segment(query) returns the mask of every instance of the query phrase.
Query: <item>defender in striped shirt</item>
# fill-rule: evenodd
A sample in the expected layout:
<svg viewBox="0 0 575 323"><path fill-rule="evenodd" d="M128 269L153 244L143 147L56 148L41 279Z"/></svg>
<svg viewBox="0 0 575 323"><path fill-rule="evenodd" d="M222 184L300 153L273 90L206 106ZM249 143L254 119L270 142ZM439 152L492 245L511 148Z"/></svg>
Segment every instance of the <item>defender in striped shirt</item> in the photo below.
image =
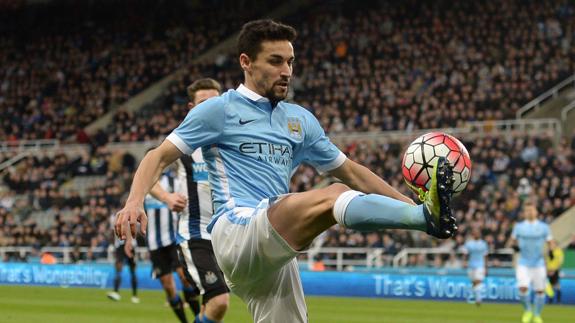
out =
<svg viewBox="0 0 575 323"><path fill-rule="evenodd" d="M182 323L186 323L187 319L184 310L183 303L177 292L177 290L172 273L177 271L183 286L184 298L195 315L199 314L200 308L197 298L197 289L191 284L187 280L182 269L182 265L179 260L176 242L176 234L178 217L177 213L170 210L172 208L176 209L185 207L185 196L175 196L175 200L170 200L168 204L160 201L149 194L147 195L144 203L144 207L149 219L147 227L147 243L152 264L152 277L159 279L162 286L166 293L169 303L175 314ZM173 172L169 171L162 174L158 183L166 192L174 192L174 176Z"/></svg>
<svg viewBox="0 0 575 323"><path fill-rule="evenodd" d="M160 187L159 182L152 188L151 193L163 201L173 206L171 209L178 212L179 218L176 237L180 259L184 267L184 272L189 282L197 288L198 293L202 295L203 308L200 317L200 323L206 319L219 322L223 319L229 303L229 291L222 273L216 261L211 241L211 236L207 228L212 219L213 207L207 167L204 161L201 148L197 148L190 154L184 154L175 162L176 168L175 189L174 193L168 193ZM218 82L212 79L207 78L197 80L188 87L189 102L187 106L191 109L196 105L212 97L220 95L221 87ZM181 195L187 197L187 201L180 199Z"/></svg>

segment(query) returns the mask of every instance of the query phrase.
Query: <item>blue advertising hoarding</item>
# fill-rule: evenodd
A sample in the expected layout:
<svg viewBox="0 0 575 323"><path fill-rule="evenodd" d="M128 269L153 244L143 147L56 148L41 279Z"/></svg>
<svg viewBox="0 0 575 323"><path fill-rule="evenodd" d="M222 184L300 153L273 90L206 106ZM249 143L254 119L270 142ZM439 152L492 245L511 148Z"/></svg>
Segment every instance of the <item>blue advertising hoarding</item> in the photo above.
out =
<svg viewBox="0 0 575 323"><path fill-rule="evenodd" d="M306 295L385 298L433 299L459 301L466 301L470 291L470 283L463 270L447 273L435 270L413 271L386 269L378 272L316 272L302 271L301 276ZM0 263L0 284L61 286L66 287L78 287L111 288L115 274L113 265L109 264L48 265L21 263ZM515 279L512 270L495 270L485 279L483 294L485 300L495 302L518 302L518 297ZM159 281L151 279L151 269L149 264L140 264L137 269L137 274L140 288L149 289L160 289ZM562 303L567 304L575 304L575 280L571 274L562 279ZM125 267L122 273L122 287L129 287L129 272Z"/></svg>

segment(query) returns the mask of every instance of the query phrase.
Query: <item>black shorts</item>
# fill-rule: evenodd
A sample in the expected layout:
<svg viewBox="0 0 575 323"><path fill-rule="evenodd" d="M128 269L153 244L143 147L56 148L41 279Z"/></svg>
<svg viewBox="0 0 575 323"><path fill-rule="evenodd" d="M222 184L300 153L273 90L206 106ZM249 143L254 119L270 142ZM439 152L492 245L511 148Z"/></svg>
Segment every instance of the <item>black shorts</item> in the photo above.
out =
<svg viewBox="0 0 575 323"><path fill-rule="evenodd" d="M560 277L559 276L559 270L558 270L554 272L554 274L548 276L549 281L552 286L556 285L559 281Z"/></svg>
<svg viewBox="0 0 575 323"><path fill-rule="evenodd" d="M187 279L203 296L202 303L204 304L213 297L230 292L225 282L223 274L216 262L211 242L212 241L201 239L187 241L178 245L178 249L181 263L184 267L184 272Z"/></svg>
<svg viewBox="0 0 575 323"><path fill-rule="evenodd" d="M136 265L135 261L135 257L128 257L125 252L124 249L124 245L120 245L122 246L117 247L116 246L115 255L116 262L120 262L122 263L126 262L131 267L135 267ZM131 250L133 250L132 252L134 256L134 249Z"/></svg>
<svg viewBox="0 0 575 323"><path fill-rule="evenodd" d="M174 244L154 250L150 250L150 259L152 263L152 278L159 278L165 275L170 274L175 271L179 267L181 267L180 261L179 261L177 248L175 244Z"/></svg>

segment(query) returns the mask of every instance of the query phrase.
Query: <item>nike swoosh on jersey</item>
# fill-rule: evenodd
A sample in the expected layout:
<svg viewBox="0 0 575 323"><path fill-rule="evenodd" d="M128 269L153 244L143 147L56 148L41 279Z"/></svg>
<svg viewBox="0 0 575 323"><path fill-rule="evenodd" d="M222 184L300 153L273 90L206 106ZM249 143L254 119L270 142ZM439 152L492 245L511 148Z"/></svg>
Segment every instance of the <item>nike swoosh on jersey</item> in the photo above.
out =
<svg viewBox="0 0 575 323"><path fill-rule="evenodd" d="M239 121L240 125L244 125L251 122L255 121L255 119L248 120L244 120L240 119Z"/></svg>

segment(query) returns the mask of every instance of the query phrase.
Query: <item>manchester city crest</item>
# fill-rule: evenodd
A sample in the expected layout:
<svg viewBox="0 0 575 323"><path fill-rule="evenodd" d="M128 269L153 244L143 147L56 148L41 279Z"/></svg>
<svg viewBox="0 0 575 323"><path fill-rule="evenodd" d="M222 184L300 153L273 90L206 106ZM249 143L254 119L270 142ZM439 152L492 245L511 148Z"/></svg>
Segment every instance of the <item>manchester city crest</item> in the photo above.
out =
<svg viewBox="0 0 575 323"><path fill-rule="evenodd" d="M287 118L287 125L289 134L292 138L301 139L302 139L303 135L300 119L296 118Z"/></svg>

